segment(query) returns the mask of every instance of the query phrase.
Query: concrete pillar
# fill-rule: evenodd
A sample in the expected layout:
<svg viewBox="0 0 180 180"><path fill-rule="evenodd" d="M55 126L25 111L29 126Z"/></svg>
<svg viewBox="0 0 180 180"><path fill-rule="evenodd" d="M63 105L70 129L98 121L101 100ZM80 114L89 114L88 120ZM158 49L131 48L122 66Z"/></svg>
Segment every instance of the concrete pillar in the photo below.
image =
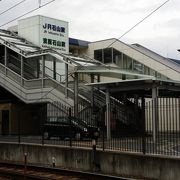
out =
<svg viewBox="0 0 180 180"><path fill-rule="evenodd" d="M42 78L41 76L42 80L42 89L44 87L44 83L45 69L45 58L46 57L42 56Z"/></svg>
<svg viewBox="0 0 180 180"><path fill-rule="evenodd" d="M7 47L5 45L5 54L4 59L5 57L4 61L5 67L5 75L7 75Z"/></svg>
<svg viewBox="0 0 180 180"><path fill-rule="evenodd" d="M68 64L65 64L65 97L68 98Z"/></svg>
<svg viewBox="0 0 180 180"><path fill-rule="evenodd" d="M74 113L75 117L78 117L78 73L75 72L74 75Z"/></svg>
<svg viewBox="0 0 180 180"><path fill-rule="evenodd" d="M153 87L152 90L152 125L153 137L153 141L155 144L157 139L158 125L158 97L157 99L158 95L158 89L157 87Z"/></svg>
<svg viewBox="0 0 180 180"><path fill-rule="evenodd" d="M106 90L106 121L107 135L107 140L110 140L111 138L111 134L110 119L110 111L111 113L110 108L110 95L108 87Z"/></svg>
<svg viewBox="0 0 180 180"><path fill-rule="evenodd" d="M94 104L94 88L95 87L91 86L91 104L92 108ZM94 75L92 74L90 75L91 79L91 83L94 83Z"/></svg>
<svg viewBox="0 0 180 180"><path fill-rule="evenodd" d="M57 80L56 79L56 60L57 59L53 58L53 79Z"/></svg>
<svg viewBox="0 0 180 180"><path fill-rule="evenodd" d="M23 60L23 56L21 56L21 86L23 86L23 77L24 67L23 63L24 65Z"/></svg>

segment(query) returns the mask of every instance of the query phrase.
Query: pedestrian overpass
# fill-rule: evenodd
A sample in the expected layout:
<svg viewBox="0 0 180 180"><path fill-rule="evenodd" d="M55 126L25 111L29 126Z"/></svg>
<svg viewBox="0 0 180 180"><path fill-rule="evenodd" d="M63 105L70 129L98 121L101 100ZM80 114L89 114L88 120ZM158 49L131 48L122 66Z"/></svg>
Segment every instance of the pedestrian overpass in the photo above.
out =
<svg viewBox="0 0 180 180"><path fill-rule="evenodd" d="M41 49L40 47L36 46L31 43L20 37L16 34L5 30L0 30L0 50L1 48L0 57L0 85L8 91L17 97L22 101L26 103L37 103L59 101L64 102L64 104L71 106L75 104L80 100L85 102L90 103L90 99L78 93L78 82L84 82L80 78L80 74L106 75L106 76L119 78L123 74L128 76L132 78L139 78L150 77L142 74L137 74L117 68L113 68L93 59L86 57L82 58L60 53L52 49ZM57 72L56 67L56 63L61 63L64 69L63 74L61 72ZM47 61L54 63L52 68L48 67Z"/></svg>

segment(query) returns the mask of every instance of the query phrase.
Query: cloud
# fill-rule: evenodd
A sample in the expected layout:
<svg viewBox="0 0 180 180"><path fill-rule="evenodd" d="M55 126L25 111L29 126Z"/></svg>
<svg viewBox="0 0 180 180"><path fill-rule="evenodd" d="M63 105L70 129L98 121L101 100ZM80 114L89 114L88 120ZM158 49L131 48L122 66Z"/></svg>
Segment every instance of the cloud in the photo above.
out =
<svg viewBox="0 0 180 180"><path fill-rule="evenodd" d="M141 20L166 0L158 0L154 1L150 0L102 0L95 1L89 0L76 0L72 1L62 0L56 0L56 1L28 15L29 16L40 14L51 17L64 20L69 22L69 33L71 37L92 41L115 37L119 37ZM155 51L177 57L176 49L179 45L178 41L180 37L179 31L180 23L179 19L180 15L180 0L171 0L151 16L126 35L122 40L126 42L140 43L151 46ZM26 2L9 12L0 17L0 23L4 23L38 6L38 0L26 0ZM21 1L4 0L0 2L0 12L16 3ZM41 0L42 4L51 1L49 0ZM17 21L5 26L5 28L18 22Z"/></svg>

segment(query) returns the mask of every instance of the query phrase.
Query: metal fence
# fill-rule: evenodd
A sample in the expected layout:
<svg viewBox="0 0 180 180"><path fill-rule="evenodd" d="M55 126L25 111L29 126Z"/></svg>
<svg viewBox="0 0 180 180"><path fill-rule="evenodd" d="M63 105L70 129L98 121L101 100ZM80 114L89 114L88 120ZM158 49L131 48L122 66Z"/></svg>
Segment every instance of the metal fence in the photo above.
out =
<svg viewBox="0 0 180 180"><path fill-rule="evenodd" d="M158 98L156 99L146 99L146 101L142 99L137 102L128 100L122 103L120 108L112 104L111 105L110 122L111 134L111 138L107 140L106 113L106 107L104 106L100 107L83 105L85 104L79 102L78 111L78 117L74 116L74 107L67 107L61 104L61 102L54 102L38 108L26 109L20 108L17 112L17 108L14 112L13 117L17 120L16 123L10 125L15 129L7 136L8 132L4 133L0 138L1 141L11 141L22 143L36 143L44 145L49 144L71 147L75 147L92 148L92 143L96 142L96 148L100 150L108 150L128 152L135 152L147 154L156 154L176 156L180 156L180 98Z"/></svg>

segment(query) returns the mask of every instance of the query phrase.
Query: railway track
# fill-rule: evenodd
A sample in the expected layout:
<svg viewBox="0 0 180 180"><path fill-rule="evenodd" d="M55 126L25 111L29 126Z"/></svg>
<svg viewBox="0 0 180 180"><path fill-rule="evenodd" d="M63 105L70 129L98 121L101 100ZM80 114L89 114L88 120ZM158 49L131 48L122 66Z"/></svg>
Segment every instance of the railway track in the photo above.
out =
<svg viewBox="0 0 180 180"><path fill-rule="evenodd" d="M48 167L36 166L30 165L26 166L19 164L0 163L0 180L4 178L4 180L19 180L23 179L30 180L59 180L57 179L64 180L112 180L118 179L121 180L129 180L131 179L121 177L111 176L95 173L86 172L63 169Z"/></svg>

